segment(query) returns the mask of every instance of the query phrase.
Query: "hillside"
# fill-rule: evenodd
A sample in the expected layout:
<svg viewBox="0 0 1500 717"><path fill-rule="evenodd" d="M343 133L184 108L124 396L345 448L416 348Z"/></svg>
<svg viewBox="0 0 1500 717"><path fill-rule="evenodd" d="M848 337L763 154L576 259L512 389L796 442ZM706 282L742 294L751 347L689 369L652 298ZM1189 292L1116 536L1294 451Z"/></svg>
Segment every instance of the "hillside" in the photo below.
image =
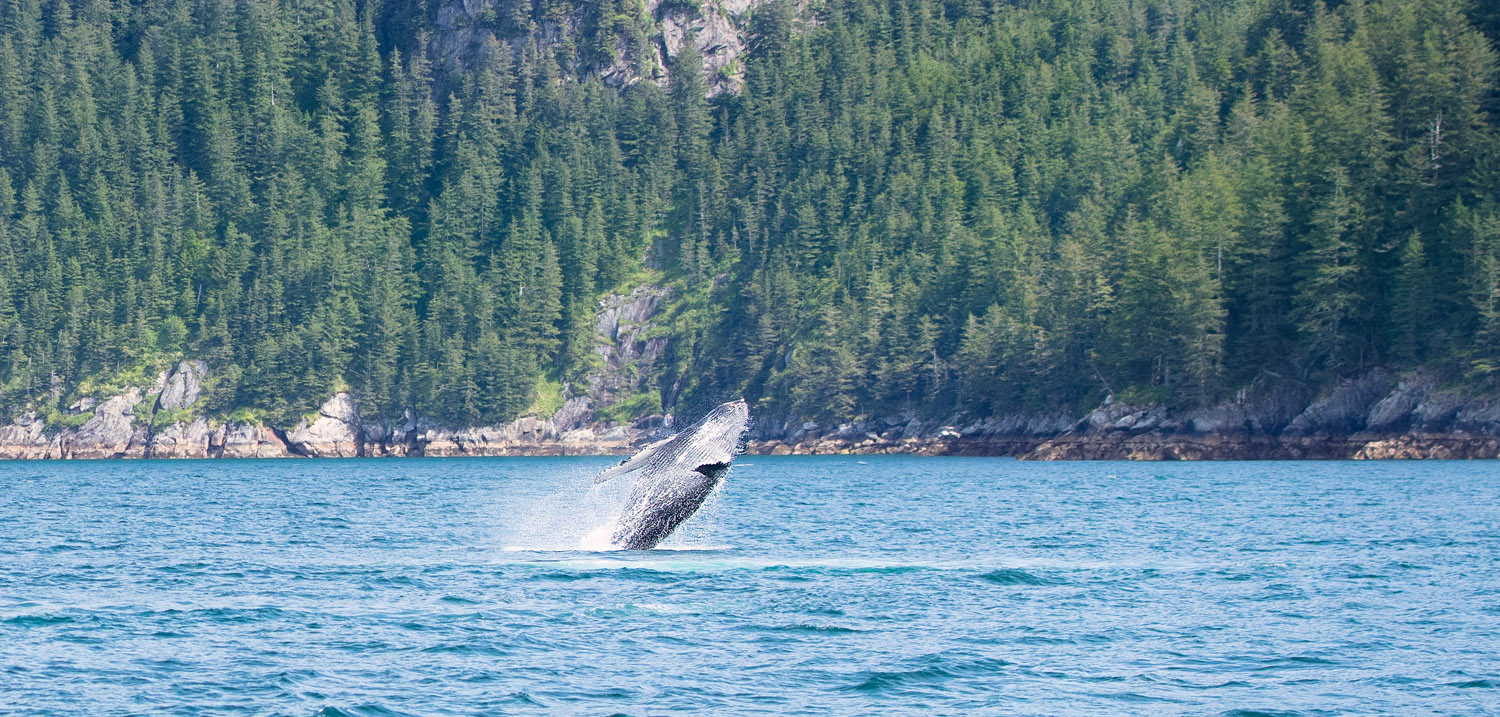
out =
<svg viewBox="0 0 1500 717"><path fill-rule="evenodd" d="M942 439L942 429L997 436L1004 421L1046 417L1038 441L1069 431L1101 404L1186 418L1293 392L1297 409L1263 435L1278 435L1314 405L1361 381L1381 383L1344 434L1365 429L1373 406L1404 382L1469 407L1435 430L1500 435L1486 416L1500 381L1500 172L1495 10L1467 2L1168 2L860 0L764 3L264 0L134 3L11 0L0 6L0 420L12 445L54 446L96 435L99 455L143 454L170 441L302 445L297 451L409 452L411 446L488 444L481 426L508 426L510 445L538 445L585 428L577 446L623 446L666 420L742 394L753 402L761 438L797 443L811 432ZM639 330L620 338L620 308L654 296L628 323ZM198 385L190 400L166 393L174 381ZM335 433L299 444L292 436L321 426ZM1387 432L1416 430L1411 407Z"/></svg>

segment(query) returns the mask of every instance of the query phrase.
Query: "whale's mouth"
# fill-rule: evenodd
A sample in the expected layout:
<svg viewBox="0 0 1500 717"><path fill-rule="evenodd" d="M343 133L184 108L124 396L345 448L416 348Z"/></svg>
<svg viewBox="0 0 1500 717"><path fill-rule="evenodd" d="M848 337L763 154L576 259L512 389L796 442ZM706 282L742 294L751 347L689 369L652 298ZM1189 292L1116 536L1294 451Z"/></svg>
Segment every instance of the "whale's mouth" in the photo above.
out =
<svg viewBox="0 0 1500 717"><path fill-rule="evenodd" d="M729 468L730 463L725 462L701 465L694 469L694 471L706 477L711 477Z"/></svg>

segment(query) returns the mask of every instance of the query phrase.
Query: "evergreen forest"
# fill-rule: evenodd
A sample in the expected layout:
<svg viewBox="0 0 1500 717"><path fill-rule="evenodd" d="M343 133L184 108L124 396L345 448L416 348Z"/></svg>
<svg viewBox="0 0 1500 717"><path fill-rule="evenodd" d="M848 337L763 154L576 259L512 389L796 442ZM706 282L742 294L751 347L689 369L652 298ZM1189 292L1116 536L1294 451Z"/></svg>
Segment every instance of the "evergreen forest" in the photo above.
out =
<svg viewBox="0 0 1500 717"><path fill-rule="evenodd" d="M1451 381L1500 388L1500 9L1476 0L764 0L746 13L734 88L719 92L691 40L654 77L645 57L664 7L704 13L699 0L483 0L482 41L457 64L444 51L441 0L0 0L0 412L56 413L77 396L126 381L177 357L204 359L213 373L204 411L290 424L338 390L355 394L366 415L418 414L464 426L511 420L598 369L594 332L601 297L647 283L672 287L672 304L656 330L671 340L632 410L684 412L743 394L764 414L833 421L901 412L986 414L1091 407L1107 394L1184 406L1222 401L1269 373L1323 386L1373 368L1435 370ZM623 64L643 80L607 83L602 68Z"/></svg>

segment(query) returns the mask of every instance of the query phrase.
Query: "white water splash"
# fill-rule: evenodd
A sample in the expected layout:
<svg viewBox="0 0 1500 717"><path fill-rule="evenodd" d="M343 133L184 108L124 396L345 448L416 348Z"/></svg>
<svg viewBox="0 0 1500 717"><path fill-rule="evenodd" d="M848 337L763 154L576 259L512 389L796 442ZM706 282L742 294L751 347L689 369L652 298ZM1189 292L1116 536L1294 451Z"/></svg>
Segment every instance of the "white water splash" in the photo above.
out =
<svg viewBox="0 0 1500 717"><path fill-rule="evenodd" d="M618 480L600 484L592 484L593 471L561 476L552 491L524 497L511 507L521 518L502 532L501 543L505 552L605 552L621 550L611 542L631 487L631 482ZM695 515L682 525L658 548L681 551L726 549L718 538L721 495L727 475Z"/></svg>
<svg viewBox="0 0 1500 717"><path fill-rule="evenodd" d="M550 487L519 496L505 508L513 517L505 521L500 538L506 552L529 551L537 552L610 550L609 537L623 501L625 486L593 486L591 480L596 470L592 468L580 468L569 473L545 477Z"/></svg>
<svg viewBox="0 0 1500 717"><path fill-rule="evenodd" d="M618 549L612 541L612 536L618 524L618 517L602 524L590 532L580 541L578 549L585 551L606 551Z"/></svg>

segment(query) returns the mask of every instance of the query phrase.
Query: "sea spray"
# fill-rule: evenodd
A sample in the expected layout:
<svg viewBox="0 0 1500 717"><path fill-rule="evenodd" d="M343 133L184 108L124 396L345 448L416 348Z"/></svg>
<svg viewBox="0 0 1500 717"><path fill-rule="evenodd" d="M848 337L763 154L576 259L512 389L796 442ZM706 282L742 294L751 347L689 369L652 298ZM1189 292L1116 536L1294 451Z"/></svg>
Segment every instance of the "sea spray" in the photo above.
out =
<svg viewBox="0 0 1500 717"><path fill-rule="evenodd" d="M557 475L547 490L520 496L507 509L520 518L506 521L507 525L500 537L505 550L509 552L611 551L620 549L610 541L631 487L629 480L595 484L590 480L594 473L586 469L576 469ZM673 550L717 550L725 547L716 537L721 526L722 483L709 497L695 515L685 523L660 547Z"/></svg>
<svg viewBox="0 0 1500 717"><path fill-rule="evenodd" d="M547 488L539 492L521 496L509 508L519 518L503 521L508 525L502 537L506 549L512 551L574 551L610 550L608 534L618 516L628 485L593 485L591 479L595 471L588 469L574 469L554 476L546 482ZM602 532L603 541L596 536Z"/></svg>

